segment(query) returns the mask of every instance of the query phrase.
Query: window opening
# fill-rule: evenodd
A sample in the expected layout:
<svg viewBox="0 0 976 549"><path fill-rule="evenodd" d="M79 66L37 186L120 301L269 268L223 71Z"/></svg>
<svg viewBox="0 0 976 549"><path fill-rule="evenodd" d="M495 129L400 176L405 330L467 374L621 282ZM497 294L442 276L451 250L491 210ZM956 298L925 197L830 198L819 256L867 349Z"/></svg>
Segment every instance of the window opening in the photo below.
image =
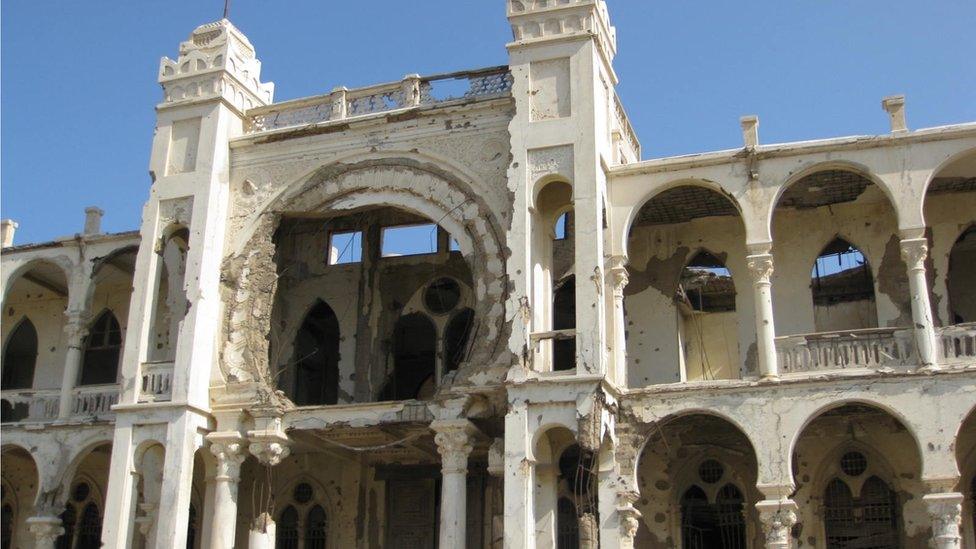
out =
<svg viewBox="0 0 976 549"><path fill-rule="evenodd" d="M445 371L454 371L466 358L469 350L470 336L474 322L474 311L468 307L455 314L446 328L444 337L445 355Z"/></svg>
<svg viewBox="0 0 976 549"><path fill-rule="evenodd" d="M329 238L329 248L328 265L336 265L358 263L362 262L362 231L350 231L348 232L331 232Z"/></svg>
<svg viewBox="0 0 976 549"><path fill-rule="evenodd" d="M293 492L293 498L297 504L305 504L311 501L314 495L313 489L311 485L303 482L296 486Z"/></svg>
<svg viewBox="0 0 976 549"><path fill-rule="evenodd" d="M553 303L553 330L570 330L576 328L575 277L570 275L554 290ZM574 337L563 339L554 339L553 344L553 371L560 371L573 370L576 366L576 339Z"/></svg>
<svg viewBox="0 0 976 549"><path fill-rule="evenodd" d="M76 509L71 503L67 503L60 517L62 522L63 533L58 538L56 542L57 549L72 549L75 535L76 515Z"/></svg>
<svg viewBox="0 0 976 549"><path fill-rule="evenodd" d="M296 405L328 405L337 403L339 376L338 370L339 360L339 324L334 312L326 303L319 301L309 312L295 337L293 367L294 367L293 388L291 396Z"/></svg>
<svg viewBox="0 0 976 549"><path fill-rule="evenodd" d="M97 318L85 340L85 353L81 376L80 385L89 385L115 383L117 379L117 371L121 349L122 338L119 324L115 316L109 311L105 311Z"/></svg>
<svg viewBox="0 0 976 549"><path fill-rule="evenodd" d="M424 303L428 310L435 314L444 314L453 310L457 305L460 300L461 294L461 288L457 281L452 278L444 277L438 279L433 282L425 289L424 298Z"/></svg>
<svg viewBox="0 0 976 549"><path fill-rule="evenodd" d="M956 324L971 322L976 322L976 293L974 293L972 281L976 279L976 226L971 226L957 239L950 250L947 280L946 279L948 297L950 322ZM961 348L956 351L960 355L964 354Z"/></svg>
<svg viewBox="0 0 976 549"><path fill-rule="evenodd" d="M746 547L743 511L744 500L740 491L733 484L727 484L719 492L714 503L710 503L705 492L699 487L694 485L686 491L681 500L681 517L683 546L687 549L738 549Z"/></svg>
<svg viewBox="0 0 976 549"><path fill-rule="evenodd" d="M383 258L392 257L431 254L438 252L437 239L437 224L427 224L409 225L385 227L382 229L381 242L381 254Z"/></svg>
<svg viewBox="0 0 976 549"><path fill-rule="evenodd" d="M568 234L569 212L565 212L558 217L555 224L554 231L555 235L554 240L563 240L567 238Z"/></svg>
<svg viewBox="0 0 976 549"><path fill-rule="evenodd" d="M282 512L276 524L276 549L298 549L298 514L294 506L288 505Z"/></svg>
<svg viewBox="0 0 976 549"><path fill-rule="evenodd" d="M4 351L2 381L0 385L1 390L28 389L32 387L36 360L38 352L38 341L36 329L30 320L25 316L9 336Z"/></svg>
<svg viewBox="0 0 976 549"><path fill-rule="evenodd" d="M393 339L393 374L383 390L381 400L421 399L431 395L434 389L436 330L433 324L427 316L421 313L412 313L399 318L394 328Z"/></svg>
<svg viewBox="0 0 976 549"><path fill-rule="evenodd" d="M704 483L713 484L719 481L722 477L724 473L724 468L721 463L715 460L711 459L702 462L699 467L699 476Z"/></svg>
<svg viewBox="0 0 976 549"><path fill-rule="evenodd" d="M315 505L308 513L305 528L305 536L304 545L305 549L325 549L327 536L327 520L326 513L320 505Z"/></svg>
<svg viewBox="0 0 976 549"><path fill-rule="evenodd" d="M867 467L867 461L864 455L856 451L846 452L841 458L840 465L842 471L849 476L856 477L864 473Z"/></svg>
<svg viewBox="0 0 976 549"><path fill-rule="evenodd" d="M78 539L74 549L98 549L101 545L101 532L102 518L99 510L95 503L91 502L86 505L83 511L78 533Z"/></svg>
<svg viewBox="0 0 976 549"><path fill-rule="evenodd" d="M558 500L557 507L557 549L579 549L579 523L575 506L569 498L563 497Z"/></svg>
<svg viewBox="0 0 976 549"><path fill-rule="evenodd" d="M826 246L815 261L811 274L812 280L811 286L815 312L815 329L819 332L872 328L877 326L877 316L873 281L869 264L861 251L842 238L836 238Z"/></svg>
<svg viewBox="0 0 976 549"><path fill-rule="evenodd" d="M729 312L735 310L735 289L731 274L722 261L707 251L700 251L691 259L682 271L680 285L684 293L684 299L692 309L702 312Z"/></svg>
<svg viewBox="0 0 976 549"><path fill-rule="evenodd" d="M826 534L826 547L831 548L864 547L875 549L895 549L898 545L897 504L896 497L885 482L877 477L871 477L863 484L860 498L854 498L846 483L837 478L830 481L824 493L824 519Z"/></svg>

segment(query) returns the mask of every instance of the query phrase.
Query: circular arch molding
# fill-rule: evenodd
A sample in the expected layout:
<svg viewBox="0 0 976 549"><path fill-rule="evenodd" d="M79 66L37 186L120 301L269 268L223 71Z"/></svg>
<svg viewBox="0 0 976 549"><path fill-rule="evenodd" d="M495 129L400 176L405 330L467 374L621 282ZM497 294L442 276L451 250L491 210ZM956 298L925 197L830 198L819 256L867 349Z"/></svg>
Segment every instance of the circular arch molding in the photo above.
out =
<svg viewBox="0 0 976 549"><path fill-rule="evenodd" d="M3 278L3 291L2 300L5 305L9 292L15 282L25 274L39 265L47 264L57 268L63 277L66 285L70 290L71 274L75 267L75 263L66 255L56 255L58 256L31 259L16 267Z"/></svg>
<svg viewBox="0 0 976 549"><path fill-rule="evenodd" d="M765 214L765 221L764 226L767 233L766 237L769 242L773 242L772 231L772 225L778 204L784 193L791 187L806 177L819 172L834 170L850 172L863 177L880 188L887 199L888 204L895 216L896 226L900 227L900 222L904 217L897 207L898 202L894 198L893 192L886 183L865 165L849 161L816 161L805 165L792 175L776 189L775 195L768 205L768 210Z"/></svg>
<svg viewBox="0 0 976 549"><path fill-rule="evenodd" d="M719 183L708 179L680 178L668 182L657 187L645 195L630 208L622 229L618 236L620 240L619 244L624 256L628 256L629 251L628 246L631 231L639 213L650 202L665 192L676 188L686 186L703 188L716 193L727 199L736 210L744 233L748 230L743 215L743 211L739 202L731 192Z"/></svg>
<svg viewBox="0 0 976 549"><path fill-rule="evenodd" d="M922 198L918 205L919 211L917 212L924 226L927 226L928 223L924 216L925 202L928 196L928 192L934 179L936 179L942 171L956 162L972 155L976 161L976 147L963 150L952 155L938 165L929 175L922 190L921 196Z"/></svg>
<svg viewBox="0 0 976 549"><path fill-rule="evenodd" d="M415 158L398 156L363 160L352 164L334 163L321 168L283 190L251 219L237 247L222 265L224 301L228 306L224 318L225 338L220 366L228 381L264 380L268 372L267 339L276 286L273 236L283 217L377 206L392 207L422 215L445 228L458 242L471 270L476 301L475 311L480 333L467 365L462 365L459 372L470 372L477 364L504 367L504 357L496 356L505 326L504 304L507 298L503 230L491 209L454 170Z"/></svg>

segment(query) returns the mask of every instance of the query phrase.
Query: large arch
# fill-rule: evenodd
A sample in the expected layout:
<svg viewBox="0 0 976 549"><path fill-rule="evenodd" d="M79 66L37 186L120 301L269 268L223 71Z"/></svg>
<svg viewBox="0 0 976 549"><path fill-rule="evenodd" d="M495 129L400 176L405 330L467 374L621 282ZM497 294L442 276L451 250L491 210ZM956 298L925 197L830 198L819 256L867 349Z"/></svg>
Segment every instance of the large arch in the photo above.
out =
<svg viewBox="0 0 976 549"><path fill-rule="evenodd" d="M11 548L19 545L28 546L27 540L32 540L26 521L33 514L37 498L39 481L39 474L37 465L32 456L29 448L5 441L0 450L0 461L2 465L0 469L4 490L4 505L9 505L13 514L11 527L12 533L12 539Z"/></svg>
<svg viewBox="0 0 976 549"><path fill-rule="evenodd" d="M504 307L507 286L504 279L503 232L494 214L478 196L464 190L470 188L457 171L414 155L394 156L330 164L291 184L267 202L261 212L251 217L223 268L225 300L228 305L224 320L226 337L221 365L224 375L230 380L262 379L267 373L267 335L276 282L273 265L274 247L272 237L282 218L292 213L296 214L355 209L373 206L390 206L423 216L439 224L455 238L472 271L476 296L476 322L485 329L469 356L468 365L488 365L501 370L506 362L499 354L505 322ZM469 370L462 364L461 372Z"/></svg>

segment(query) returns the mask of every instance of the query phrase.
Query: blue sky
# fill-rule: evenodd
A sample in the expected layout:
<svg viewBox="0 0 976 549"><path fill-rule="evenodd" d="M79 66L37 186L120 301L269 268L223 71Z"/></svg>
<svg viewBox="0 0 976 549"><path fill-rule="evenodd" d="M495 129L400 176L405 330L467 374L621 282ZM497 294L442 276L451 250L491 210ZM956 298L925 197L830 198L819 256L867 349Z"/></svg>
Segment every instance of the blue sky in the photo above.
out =
<svg viewBox="0 0 976 549"><path fill-rule="evenodd" d="M887 132L887 121L879 103L884 94L905 93L908 99L908 122L914 128L976 120L976 0L751 0L747 1L609 0L611 14L618 31L620 93L649 158L741 146L739 115L759 114L762 143ZM160 56L173 56L195 26L219 18L223 0L102 0L98 1L4 0L0 6L0 161L2 196L0 215L20 221L16 243L40 241L81 231L85 205L105 208L104 229L111 232L136 229L150 184L147 168L154 123L154 107L162 95L155 81ZM276 82L276 100L325 93L336 85L357 86L398 79L409 72L425 74L506 63L505 44L510 38L502 0L378 0L347 2L312 0L233 0L231 19L251 38L263 63L263 79Z"/></svg>

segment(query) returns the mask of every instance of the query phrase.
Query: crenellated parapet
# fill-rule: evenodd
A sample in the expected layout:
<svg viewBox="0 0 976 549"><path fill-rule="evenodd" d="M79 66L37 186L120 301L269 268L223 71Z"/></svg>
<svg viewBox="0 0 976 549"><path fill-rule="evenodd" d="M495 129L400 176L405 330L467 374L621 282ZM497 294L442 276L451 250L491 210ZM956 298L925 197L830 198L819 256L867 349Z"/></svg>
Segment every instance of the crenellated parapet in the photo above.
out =
<svg viewBox="0 0 976 549"><path fill-rule="evenodd" d="M222 98L242 112L255 107L270 104L273 100L274 84L260 82L261 64L250 41L227 18L195 28L188 40L181 43L178 59L174 60L167 57L160 59L159 82L165 91L162 107L217 98Z"/></svg>
<svg viewBox="0 0 976 549"><path fill-rule="evenodd" d="M610 23L610 19L605 0L509 0L508 5L508 17L512 27L515 44L565 38L580 35L594 35L606 60L611 62L616 53L616 30Z"/></svg>

